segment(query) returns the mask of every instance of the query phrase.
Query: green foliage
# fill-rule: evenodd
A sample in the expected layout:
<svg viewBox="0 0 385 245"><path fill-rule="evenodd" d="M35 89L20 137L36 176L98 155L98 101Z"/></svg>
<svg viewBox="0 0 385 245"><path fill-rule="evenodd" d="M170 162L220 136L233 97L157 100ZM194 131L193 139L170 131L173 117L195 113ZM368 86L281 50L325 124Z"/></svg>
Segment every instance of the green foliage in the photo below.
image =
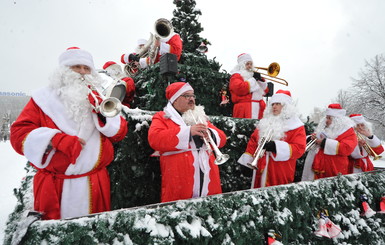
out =
<svg viewBox="0 0 385 245"><path fill-rule="evenodd" d="M150 157L154 151L150 147L147 139L149 126L151 122L153 112L138 110L136 113L130 114L127 118L129 125L129 132L124 140L115 145L116 153L115 160L108 168L111 177L112 209L124 208L145 205L160 202L160 170L158 157ZM251 180L250 176L245 176L242 171L243 166L239 165L237 161L246 148L249 137L255 128L256 120L248 119L239 119L227 117L211 116L210 119L214 125L223 130L227 136L227 145L220 151L224 154L229 154L231 158L224 164L220 166L221 179L223 191L227 192L246 189L250 187Z"/></svg>
<svg viewBox="0 0 385 245"><path fill-rule="evenodd" d="M199 16L202 14L200 10L196 9L196 0L174 0L174 4L176 5L176 9L172 12L174 16L171 21L173 26L175 30L181 37L183 41L183 51L186 52L194 53L198 54L199 52L196 51L202 41L206 41L206 43L210 43L204 39L200 37L199 33L204 30L204 29L198 21Z"/></svg>
<svg viewBox="0 0 385 245"><path fill-rule="evenodd" d="M206 115L218 115L231 116L232 109L232 105L220 106L221 98L220 92L222 88L227 87L230 75L224 72L219 72L220 66L215 60L209 60L204 56L199 56L188 53L183 53L182 58L185 62L182 64L178 64L179 73L174 76L169 77L161 76L160 71L159 64L156 64L140 72L135 76L136 90L136 95L132 106L133 108L137 107L143 110L158 111L163 110L163 109L167 102L165 95L165 90L169 83L183 80L190 83L194 89L194 91L197 96L196 103L205 106Z"/></svg>
<svg viewBox="0 0 385 245"><path fill-rule="evenodd" d="M242 191L232 192L203 198L151 205L145 207L125 209L102 213L76 219L55 221L37 221L30 227L22 244L36 244L40 243L55 244L184 244L265 244L265 238L268 231L272 229L281 234L283 244L381 244L385 236L385 230L381 227L385 219L385 215L377 214L369 218L360 215L361 211L361 205L360 196L365 193L369 199L368 203L375 210L379 209L377 204L385 191L385 171L373 172L340 176L308 182ZM318 229L318 221L317 214L320 209L328 210L331 221L342 228L342 233L335 239L317 238L313 232ZM4 244L11 244L10 240L6 240Z"/></svg>

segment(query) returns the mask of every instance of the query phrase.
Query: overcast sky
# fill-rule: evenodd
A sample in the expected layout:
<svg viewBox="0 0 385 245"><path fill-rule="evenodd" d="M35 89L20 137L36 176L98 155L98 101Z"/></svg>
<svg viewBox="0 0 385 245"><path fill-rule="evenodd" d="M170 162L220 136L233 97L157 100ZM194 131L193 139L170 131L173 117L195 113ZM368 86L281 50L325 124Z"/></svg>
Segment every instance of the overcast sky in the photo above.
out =
<svg viewBox="0 0 385 245"><path fill-rule="evenodd" d="M370 60L376 55L385 53L385 0L324 0L320 1L298 0L278 0L274 1L242 0L233 1L219 0L196 0L197 6L202 12L199 21L205 29L200 35L212 43L207 54L209 58L215 57L225 70L230 71L236 63L237 56L241 53L251 53L255 66L266 67L272 62L278 62L281 66L280 76L289 82L289 87L276 84L275 89L289 89L297 102L300 112L305 116L309 115L315 107L325 108L337 96L338 90L351 86L351 77L357 78L366 61ZM22 92L29 94L34 90L47 84L47 79L52 70L57 67L57 57L68 47L77 46L90 51L93 55L97 68L101 68L105 62L111 60L120 64L120 54L133 51L138 38L148 38L153 29L154 23L158 18L172 18L175 7L171 0L20 0L0 0L0 7L0 92Z"/></svg>

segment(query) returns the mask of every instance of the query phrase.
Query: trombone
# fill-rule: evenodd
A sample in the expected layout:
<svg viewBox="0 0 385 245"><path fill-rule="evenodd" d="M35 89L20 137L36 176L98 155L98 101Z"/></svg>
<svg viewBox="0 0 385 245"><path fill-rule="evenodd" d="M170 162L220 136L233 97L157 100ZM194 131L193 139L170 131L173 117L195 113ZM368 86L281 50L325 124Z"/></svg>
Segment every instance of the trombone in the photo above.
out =
<svg viewBox="0 0 385 245"><path fill-rule="evenodd" d="M376 153L370 146L366 141L364 136L362 134L357 131L356 132L356 133L358 140L364 140L365 142L362 147L366 151L368 155L373 157L373 160L377 160L382 158L383 157L377 154Z"/></svg>
<svg viewBox="0 0 385 245"><path fill-rule="evenodd" d="M265 79L288 86L288 82L285 80L281 78L275 77L279 74L280 70L280 65L276 62L272 62L267 68L259 67L254 67L256 72L259 70L265 70L267 73L268 74L260 73Z"/></svg>

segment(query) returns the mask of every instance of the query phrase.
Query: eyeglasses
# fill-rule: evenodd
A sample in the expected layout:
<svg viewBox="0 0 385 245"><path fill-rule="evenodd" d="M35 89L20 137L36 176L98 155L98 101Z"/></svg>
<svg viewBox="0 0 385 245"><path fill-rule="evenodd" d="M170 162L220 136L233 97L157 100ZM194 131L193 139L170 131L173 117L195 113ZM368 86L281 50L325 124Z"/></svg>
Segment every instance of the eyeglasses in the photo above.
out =
<svg viewBox="0 0 385 245"><path fill-rule="evenodd" d="M188 94L184 95L180 95L186 99L190 99L191 98L195 99L196 97L197 96L193 94L191 95Z"/></svg>

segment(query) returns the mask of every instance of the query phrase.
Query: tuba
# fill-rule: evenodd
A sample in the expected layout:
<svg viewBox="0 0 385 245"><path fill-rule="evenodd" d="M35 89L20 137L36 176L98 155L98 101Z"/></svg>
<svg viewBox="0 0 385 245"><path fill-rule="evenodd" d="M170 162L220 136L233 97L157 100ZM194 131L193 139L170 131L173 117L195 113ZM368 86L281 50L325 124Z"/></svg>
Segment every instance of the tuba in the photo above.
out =
<svg viewBox="0 0 385 245"><path fill-rule="evenodd" d="M86 74L83 78L83 81L84 79L89 90L89 94L92 96L96 103L96 105L91 107L98 113L100 112L104 117L113 117L117 115L121 112L122 108L122 106L121 102L118 98L112 97L107 96L109 97L104 96L102 92L90 82L86 78ZM99 96L102 100L103 101L99 104L98 105L98 100L97 96ZM96 91L97 95L93 92Z"/></svg>
<svg viewBox="0 0 385 245"><path fill-rule="evenodd" d="M172 24L170 21L164 18L161 18L155 21L154 30L155 34L150 33L150 36L146 44L142 47L137 55L140 58L149 58L149 65L153 65L157 57L159 50L156 44L157 41L164 38L169 38L174 32ZM132 76L137 72L135 71L139 68L134 62L130 62L123 68L127 75Z"/></svg>
<svg viewBox="0 0 385 245"><path fill-rule="evenodd" d="M247 164L253 169L257 170L257 163L260 158L262 158L265 153L265 149L263 149L266 143L270 141L272 138L273 134L273 130L270 128L268 131L267 135L263 137L259 140L258 146L253 155L254 158L252 162Z"/></svg>

